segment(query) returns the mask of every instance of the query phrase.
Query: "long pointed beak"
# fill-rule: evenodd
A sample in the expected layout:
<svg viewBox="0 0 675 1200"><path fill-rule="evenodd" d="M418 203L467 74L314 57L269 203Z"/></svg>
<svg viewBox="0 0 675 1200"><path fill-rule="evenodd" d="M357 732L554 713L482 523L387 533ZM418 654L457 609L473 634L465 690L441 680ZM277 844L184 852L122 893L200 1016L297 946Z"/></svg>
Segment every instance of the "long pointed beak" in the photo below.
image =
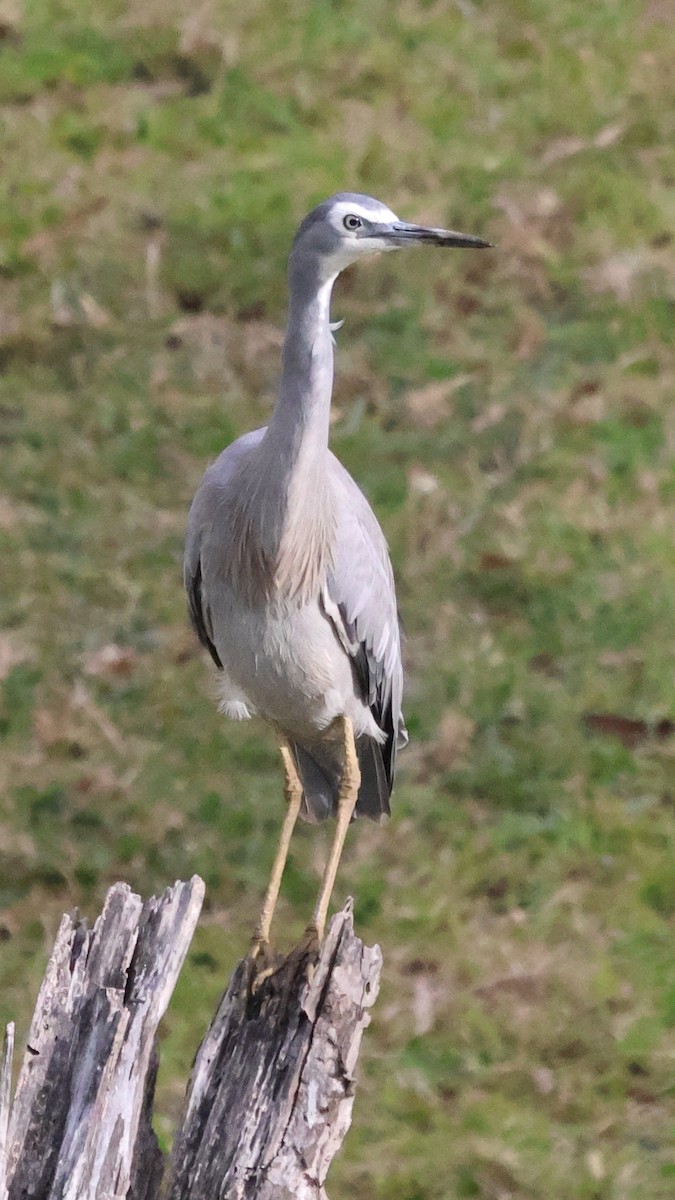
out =
<svg viewBox="0 0 675 1200"><path fill-rule="evenodd" d="M381 224L370 228L363 236L378 238L390 244L392 248L424 243L445 247L486 248L492 248L492 243L476 236L439 228L420 226L403 222Z"/></svg>

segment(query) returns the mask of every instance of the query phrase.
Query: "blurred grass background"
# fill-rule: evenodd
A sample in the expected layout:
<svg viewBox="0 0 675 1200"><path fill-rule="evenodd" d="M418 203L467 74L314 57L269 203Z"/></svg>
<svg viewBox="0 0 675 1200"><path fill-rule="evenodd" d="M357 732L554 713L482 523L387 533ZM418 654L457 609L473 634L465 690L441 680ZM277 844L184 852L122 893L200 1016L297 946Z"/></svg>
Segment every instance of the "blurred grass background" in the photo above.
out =
<svg viewBox="0 0 675 1200"><path fill-rule="evenodd" d="M145 895L198 871L208 882L207 908L164 1027L157 1128L169 1140L194 1050L255 918L281 815L281 778L272 739L258 727L226 725L215 711L213 680L187 628L179 573L186 508L203 467L234 435L265 422L274 393L285 310L285 259L295 224L309 206L342 187L373 193L408 219L441 223L492 238L495 252L388 256L348 273L338 284L332 313L347 320L339 338L332 445L369 494L391 542L407 636L407 713L411 734L389 827L352 830L336 896L356 895L358 931L385 951L384 988L366 1039L353 1129L329 1180L331 1197L452 1200L659 1200L675 1190L674 1103L675 491L673 178L672 13L664 0L502 0L403 0L128 2L121 0L0 2L0 577L2 592L0 747L0 1018L17 1017L24 1033L61 911L76 905L93 917L110 882L122 877ZM329 831L299 830L277 918L282 946L302 931L316 888Z"/></svg>

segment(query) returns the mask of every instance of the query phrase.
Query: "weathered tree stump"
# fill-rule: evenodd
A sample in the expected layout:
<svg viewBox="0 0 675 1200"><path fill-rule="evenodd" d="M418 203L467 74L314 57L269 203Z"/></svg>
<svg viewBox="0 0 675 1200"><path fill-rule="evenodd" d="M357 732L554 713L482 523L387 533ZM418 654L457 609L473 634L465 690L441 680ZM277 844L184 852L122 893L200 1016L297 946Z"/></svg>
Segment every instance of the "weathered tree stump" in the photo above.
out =
<svg viewBox="0 0 675 1200"><path fill-rule="evenodd" d="M156 1030L173 990L194 931L203 898L203 883L197 876L144 903L124 883L109 890L102 914L91 931L80 918L64 916L41 988L14 1097L9 1104L13 1027L8 1027L0 1073L0 1200L159 1200L160 1194L172 1200L325 1200L323 1181L350 1124L356 1062L362 1034L377 993L381 963L380 948L365 948L354 935L351 904L334 917L315 963L304 953L291 953L256 988L251 961L239 962L196 1057L170 1163L166 1165L152 1129L152 1109L157 1068Z"/></svg>

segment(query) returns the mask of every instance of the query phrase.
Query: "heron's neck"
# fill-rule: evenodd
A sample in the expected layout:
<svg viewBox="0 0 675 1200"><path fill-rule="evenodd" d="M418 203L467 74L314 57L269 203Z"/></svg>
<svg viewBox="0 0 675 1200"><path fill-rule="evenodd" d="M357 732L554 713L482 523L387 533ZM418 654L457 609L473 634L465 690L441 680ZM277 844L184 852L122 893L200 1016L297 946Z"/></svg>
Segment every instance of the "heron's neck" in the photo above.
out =
<svg viewBox="0 0 675 1200"><path fill-rule="evenodd" d="M292 255L289 264L289 285L290 297L288 323L283 352L283 365L277 401L268 428L268 437L289 468L295 468L311 474L311 464L318 465L328 445L330 409L333 380L333 342L329 324L331 294L335 276L322 280L317 261L307 256L296 258Z"/></svg>
<svg viewBox="0 0 675 1200"><path fill-rule="evenodd" d="M255 459L256 468L242 497L248 535L240 540L252 548L251 562L262 564L263 594L273 593L303 603L316 594L329 561L332 525L332 508L326 486L326 467L333 374L333 346L329 323L330 297L334 279L321 279L317 263L306 256L299 260L292 255L289 264L290 300L288 326L284 345L282 374L275 408Z"/></svg>

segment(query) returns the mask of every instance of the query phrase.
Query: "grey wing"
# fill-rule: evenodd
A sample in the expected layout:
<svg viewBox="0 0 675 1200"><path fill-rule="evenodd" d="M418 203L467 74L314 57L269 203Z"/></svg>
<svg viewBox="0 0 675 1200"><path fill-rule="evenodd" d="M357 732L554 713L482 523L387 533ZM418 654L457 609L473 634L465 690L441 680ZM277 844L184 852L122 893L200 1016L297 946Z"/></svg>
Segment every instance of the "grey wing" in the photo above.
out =
<svg viewBox="0 0 675 1200"><path fill-rule="evenodd" d="M184 583L187 595L190 621L200 641L210 653L213 660L219 669L223 668L214 640L209 599L204 590L204 554L212 537L213 527L221 508L220 501L246 453L258 445L265 432L263 428L245 434L225 449L206 471L195 494L189 514L184 555ZM220 536L227 537L227 530L223 530Z"/></svg>
<svg viewBox="0 0 675 1200"><path fill-rule="evenodd" d="M324 608L343 647L351 659L354 675L362 697L385 736L381 749L383 762L390 791L393 781L396 753L408 740L401 712L403 681L400 626L397 608L394 579L386 540L365 496L336 458L329 454L330 480L336 500L337 525L333 550L333 563L327 582Z"/></svg>

